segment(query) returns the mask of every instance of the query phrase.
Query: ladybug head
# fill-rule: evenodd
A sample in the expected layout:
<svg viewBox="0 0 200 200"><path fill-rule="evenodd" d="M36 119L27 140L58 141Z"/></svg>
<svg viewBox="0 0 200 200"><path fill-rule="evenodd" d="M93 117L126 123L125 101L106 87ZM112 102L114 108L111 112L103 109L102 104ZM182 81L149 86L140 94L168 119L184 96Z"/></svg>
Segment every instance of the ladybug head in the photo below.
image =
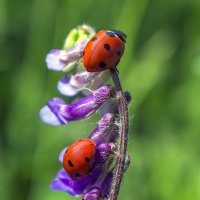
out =
<svg viewBox="0 0 200 200"><path fill-rule="evenodd" d="M113 34L116 34L125 44L126 42L126 36L127 38L126 34L121 31L117 30L113 30L111 31L115 33Z"/></svg>

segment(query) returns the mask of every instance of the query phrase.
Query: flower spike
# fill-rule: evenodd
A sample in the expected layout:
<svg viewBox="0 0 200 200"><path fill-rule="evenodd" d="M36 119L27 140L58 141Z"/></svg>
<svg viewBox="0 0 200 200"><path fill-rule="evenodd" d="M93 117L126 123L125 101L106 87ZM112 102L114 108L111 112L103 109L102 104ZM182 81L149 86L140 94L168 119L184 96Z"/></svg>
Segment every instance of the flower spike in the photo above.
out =
<svg viewBox="0 0 200 200"><path fill-rule="evenodd" d="M48 101L44 107L40 110L40 118L45 123L56 126L67 124L73 121L81 120L90 116L97 111L102 115L96 127L88 137L87 139L82 139L63 149L59 156L59 162L64 166L57 174L50 186L52 190L58 190L66 192L73 196L82 196L82 200L93 200L102 199L117 200L123 174L130 162L130 158L126 153L128 137L128 103L132 100L129 92L123 92L116 68L123 54L125 47L125 34L120 31L103 30L96 34L93 28L84 24L71 30L64 42L63 49L54 49L49 52L46 57L46 62L48 69L55 71L67 72L73 69L71 76L66 75L58 82L57 87L58 91L63 95L69 97L77 95L81 92L84 97L78 98L74 102L70 103L65 102L62 98L55 97ZM110 85L105 85L111 75L113 80L114 88ZM116 160L115 165L111 164Z"/></svg>

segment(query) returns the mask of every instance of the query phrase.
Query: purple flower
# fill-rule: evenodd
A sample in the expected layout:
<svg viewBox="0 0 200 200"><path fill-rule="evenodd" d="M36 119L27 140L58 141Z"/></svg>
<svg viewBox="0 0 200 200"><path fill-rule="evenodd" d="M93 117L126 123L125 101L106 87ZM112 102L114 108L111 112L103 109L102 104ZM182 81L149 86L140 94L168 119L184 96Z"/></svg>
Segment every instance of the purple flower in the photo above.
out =
<svg viewBox="0 0 200 200"><path fill-rule="evenodd" d="M95 90L102 86L108 80L109 76L108 77L109 73L106 71L107 72L97 73L92 73L86 71L86 70L82 70L71 76L66 76L61 79L60 80L57 85L57 87L59 91L62 95L69 96L73 96L77 94L77 93L81 91L86 95L88 95L88 91L91 90Z"/></svg>
<svg viewBox="0 0 200 200"><path fill-rule="evenodd" d="M87 193L91 188L97 186L95 187L101 186L102 181L106 175L107 174L108 164L105 163L104 165L96 165L90 176L87 176L82 179L78 180L74 180L69 177L67 173L64 169L59 170L59 171L56 177L52 182L50 186L52 190L58 190L66 192L74 196L82 195L83 193Z"/></svg>
<svg viewBox="0 0 200 200"><path fill-rule="evenodd" d="M69 69L70 64L71 64L78 61L82 56L84 49L84 48L88 41L88 39L85 40L66 50L62 50L54 49L50 51L47 55L46 60L46 62L48 69L56 71L61 71L66 70L67 66Z"/></svg>
<svg viewBox="0 0 200 200"><path fill-rule="evenodd" d="M61 125L69 123L69 122L85 118L89 116L100 108L100 106L104 103L109 99L111 95L112 88L109 84L108 86L103 86L93 92L89 95L78 100L70 104L66 104L65 101L60 98L56 97L47 102L46 106L43 107L40 112L40 117L42 121L48 124L55 125Z"/></svg>
<svg viewBox="0 0 200 200"><path fill-rule="evenodd" d="M109 142L108 139L109 136L110 138L110 134L107 134L112 131L112 129L114 126L114 119L115 119L113 114L109 113L108 113L104 115L98 123L98 124L94 130L90 135L91 136L87 137L91 139L98 145L102 143Z"/></svg>
<svg viewBox="0 0 200 200"><path fill-rule="evenodd" d="M71 76L66 76L61 79L58 83L57 87L60 93L66 96L73 96L77 94L80 91L84 89L86 89L86 87L88 87L98 74L99 73L90 73L84 70L83 70L80 72L75 74L70 77ZM97 89L96 87L95 89Z"/></svg>
<svg viewBox="0 0 200 200"><path fill-rule="evenodd" d="M59 81L57 85L57 87L59 91L62 95L69 96L69 97L72 96L76 95L79 91L79 87L78 89L77 87L72 85L70 82L71 77L70 76L66 76L61 79Z"/></svg>

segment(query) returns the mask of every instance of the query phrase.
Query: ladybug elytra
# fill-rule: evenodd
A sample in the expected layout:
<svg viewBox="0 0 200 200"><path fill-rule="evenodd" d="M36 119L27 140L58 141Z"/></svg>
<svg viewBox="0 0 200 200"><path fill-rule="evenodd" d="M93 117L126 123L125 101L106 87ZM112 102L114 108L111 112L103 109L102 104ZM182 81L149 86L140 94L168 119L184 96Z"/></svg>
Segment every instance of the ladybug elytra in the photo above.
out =
<svg viewBox="0 0 200 200"><path fill-rule="evenodd" d="M63 166L66 171L71 178L75 180L81 179L82 178L86 176L92 169L94 165L95 154L96 152L96 148L95 144L92 140L88 139L82 139L70 145L66 151L63 158Z"/></svg>
<svg viewBox="0 0 200 200"><path fill-rule="evenodd" d="M120 60L125 48L126 36L123 32L119 31L101 30L103 31L100 31L91 38L86 45L83 53L83 57L82 58L85 69L90 72L97 72L104 71L104 70L116 67Z"/></svg>

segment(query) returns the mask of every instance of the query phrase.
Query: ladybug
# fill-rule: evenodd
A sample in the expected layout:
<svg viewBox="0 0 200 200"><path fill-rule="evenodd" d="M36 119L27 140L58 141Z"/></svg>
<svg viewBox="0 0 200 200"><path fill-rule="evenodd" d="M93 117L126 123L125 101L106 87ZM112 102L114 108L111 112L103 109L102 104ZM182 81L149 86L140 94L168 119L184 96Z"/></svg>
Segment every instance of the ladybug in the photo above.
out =
<svg viewBox="0 0 200 200"><path fill-rule="evenodd" d="M90 172L92 171L94 164L95 155L96 151L96 147L94 142L92 140L88 139L82 139L80 140L75 142L69 146L64 155L63 160L63 166L66 171L71 178L75 180L78 180L86 176Z"/></svg>
<svg viewBox="0 0 200 200"><path fill-rule="evenodd" d="M125 48L126 36L123 32L114 30L113 31L109 30L101 30L90 39L86 45L85 48L83 52L83 56L82 58L85 69L90 72L99 72L103 71L107 69L114 68L119 62L123 54Z"/></svg>

